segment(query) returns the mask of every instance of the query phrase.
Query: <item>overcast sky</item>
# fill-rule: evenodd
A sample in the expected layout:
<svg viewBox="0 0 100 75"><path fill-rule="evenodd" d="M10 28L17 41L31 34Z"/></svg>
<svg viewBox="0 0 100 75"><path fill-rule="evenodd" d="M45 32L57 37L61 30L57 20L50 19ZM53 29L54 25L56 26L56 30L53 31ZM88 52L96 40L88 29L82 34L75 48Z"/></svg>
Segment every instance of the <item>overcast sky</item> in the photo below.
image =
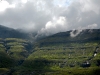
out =
<svg viewBox="0 0 100 75"><path fill-rule="evenodd" d="M50 34L59 32L64 31L66 31L74 29L85 29L96 28L100 28L100 0L1 0L0 3L0 24L6 26L17 29L23 29L29 31L36 31L40 34L43 33Z"/></svg>

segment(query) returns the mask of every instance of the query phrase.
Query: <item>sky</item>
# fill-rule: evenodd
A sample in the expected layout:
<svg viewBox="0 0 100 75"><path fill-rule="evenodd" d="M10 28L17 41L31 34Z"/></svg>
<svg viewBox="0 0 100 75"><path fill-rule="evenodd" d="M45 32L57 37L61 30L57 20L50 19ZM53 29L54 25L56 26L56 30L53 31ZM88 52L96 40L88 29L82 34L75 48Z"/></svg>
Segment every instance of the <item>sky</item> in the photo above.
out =
<svg viewBox="0 0 100 75"><path fill-rule="evenodd" d="M29 32L38 32L38 34L43 34L47 35L54 34L60 32L69 31L67 30L84 29L95 29L100 28L100 0L0 0L0 25L2 25L16 29L22 29Z"/></svg>

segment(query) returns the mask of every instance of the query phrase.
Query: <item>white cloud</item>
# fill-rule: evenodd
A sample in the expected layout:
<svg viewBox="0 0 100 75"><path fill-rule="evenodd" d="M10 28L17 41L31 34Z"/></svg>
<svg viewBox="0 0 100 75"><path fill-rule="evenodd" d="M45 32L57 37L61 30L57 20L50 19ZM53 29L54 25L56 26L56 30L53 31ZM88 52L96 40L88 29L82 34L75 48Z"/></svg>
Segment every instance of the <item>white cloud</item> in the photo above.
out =
<svg viewBox="0 0 100 75"><path fill-rule="evenodd" d="M67 27L68 23L66 18L62 16L58 17L59 18L54 17L53 16L52 21L48 21L45 26L45 27L41 29L38 33L39 34L49 35L55 33L65 31L67 30Z"/></svg>
<svg viewBox="0 0 100 75"><path fill-rule="evenodd" d="M23 4L24 3L27 3L27 0L21 0Z"/></svg>
<svg viewBox="0 0 100 75"><path fill-rule="evenodd" d="M98 14L99 14L99 10L100 8L97 4L96 2L95 4L93 0L79 0L80 3L82 7L81 11L82 9L82 12L86 12L93 11ZM98 1L99 0L97 0L97 1Z"/></svg>
<svg viewBox="0 0 100 75"><path fill-rule="evenodd" d="M95 24L88 25L87 28L89 29L93 29L97 28L98 25L94 23Z"/></svg>
<svg viewBox="0 0 100 75"><path fill-rule="evenodd" d="M98 25L94 23L95 24L88 25L85 27L80 27L76 30L74 29L70 32L70 36L73 37L75 37L83 31L81 30L88 29L96 29ZM91 31L90 30L90 32L91 32Z"/></svg>
<svg viewBox="0 0 100 75"><path fill-rule="evenodd" d="M79 34L80 34L81 31L82 33L82 29L75 30L75 29L71 31L70 34L71 37L75 37Z"/></svg>
<svg viewBox="0 0 100 75"><path fill-rule="evenodd" d="M33 32L36 31L40 34L41 33L53 34L58 32L65 31L69 30L76 29L96 28L100 28L100 0L2 0L0 3L0 24L3 25L14 28L18 28L33 31Z"/></svg>
<svg viewBox="0 0 100 75"><path fill-rule="evenodd" d="M8 2L3 0L3 1L0 2L0 12L4 11L8 8L14 8L16 6L14 4L10 5Z"/></svg>

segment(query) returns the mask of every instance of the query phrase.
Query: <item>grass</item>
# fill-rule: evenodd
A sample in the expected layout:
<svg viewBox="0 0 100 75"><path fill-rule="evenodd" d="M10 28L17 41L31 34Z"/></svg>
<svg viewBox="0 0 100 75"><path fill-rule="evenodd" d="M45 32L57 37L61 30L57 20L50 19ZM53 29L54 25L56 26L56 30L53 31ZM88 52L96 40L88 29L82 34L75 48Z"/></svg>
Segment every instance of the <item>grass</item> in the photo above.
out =
<svg viewBox="0 0 100 75"><path fill-rule="evenodd" d="M99 75L100 67L80 68L78 67L78 68L63 68L63 69L60 69L56 67L53 67L54 68L54 70L51 70L49 69L49 70L40 70L38 69L38 70L35 70L31 68L30 69L28 69L24 67L20 67L21 69L14 72L13 72L13 75L19 75L19 74L22 74L22 75L29 75L30 73L31 75ZM55 70L55 69L57 69ZM22 70L23 69L23 70Z"/></svg>
<svg viewBox="0 0 100 75"><path fill-rule="evenodd" d="M25 40L13 38L7 38L5 39L0 39L1 42L2 40L2 43L0 43L0 71L1 73L8 72L8 71L13 69L12 75L26 74L30 74L34 73L36 75L69 75L92 75L96 73L98 74L98 70L100 70L100 68L96 66L99 65L100 65L99 61L100 59L100 47L99 49L97 55L91 60L87 60L91 57L92 57L95 50L97 46L99 46L97 42L93 42L79 43L66 43L46 45L45 44L41 46L39 44L35 45L36 44L27 46L29 42L30 45L30 42ZM90 67L83 68L79 65L86 61L88 61L92 64L91 65ZM28 48L31 46L33 46L29 52ZM5 71L2 71L3 70Z"/></svg>

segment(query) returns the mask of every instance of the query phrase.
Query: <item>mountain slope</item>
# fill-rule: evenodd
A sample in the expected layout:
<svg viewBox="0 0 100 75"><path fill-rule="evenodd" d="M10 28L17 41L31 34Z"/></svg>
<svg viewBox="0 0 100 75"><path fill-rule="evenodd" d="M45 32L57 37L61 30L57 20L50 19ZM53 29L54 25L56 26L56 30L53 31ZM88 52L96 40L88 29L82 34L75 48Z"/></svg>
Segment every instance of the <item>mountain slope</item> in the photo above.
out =
<svg viewBox="0 0 100 75"><path fill-rule="evenodd" d="M81 72L79 72L79 68L85 68L85 66L87 69L83 71L88 71L86 72L91 73L90 70L90 68L93 69L94 68L98 66L100 66L100 43L99 45L100 39L100 29L85 29L87 30L78 31L78 30L63 32L58 33L44 38L40 39L35 43L34 42L34 47L33 51L23 63L23 66L25 70L30 70L31 68L32 72L34 70L38 71L36 70L41 70L45 71L48 70L59 71L63 70L68 71L68 69L72 69L72 71L77 70L78 72L79 73L75 75L77 75ZM89 75L85 72L83 72L87 74L85 74L81 73L80 75L82 74L85 75ZM70 75L74 75L74 74L69 73L71 74L67 74ZM70 35L73 34L73 36ZM89 68L86 67L91 67ZM91 75L93 74L88 74ZM82 70L84 69L80 69ZM99 73L98 71L97 73ZM61 75L63 75L62 73ZM66 75L65 73L64 75Z"/></svg>
<svg viewBox="0 0 100 75"><path fill-rule="evenodd" d="M0 25L0 38L23 38L24 39L29 38L28 34L24 33L21 32L14 29L10 28Z"/></svg>
<svg viewBox="0 0 100 75"><path fill-rule="evenodd" d="M6 74L9 75L16 75L20 74L24 75L27 74L27 75L31 74L38 75L42 73L43 73L43 75L51 73L50 75L53 73L57 72L66 71L67 74L68 72L68 75L72 75L75 73L76 73L75 75L78 75L79 73L84 75L90 75L92 71L92 69L98 70L100 69L95 67L100 66L100 43L99 45L100 39L100 29L92 29L78 30L74 30L70 31L62 32L49 36L39 39L38 39L34 42L29 42L33 39L30 40L30 33L26 33L6 27L2 26L0 26L0 75ZM91 67L86 69L80 69L80 67ZM32 36L31 34L32 37L37 34L32 34L31 32ZM84 74L81 72L78 70L84 71ZM94 71L93 75L94 75L95 71ZM63 73L59 74L62 75ZM72 71L73 74L71 74ZM70 71L71 68L71 72ZM2 71L3 69L3 73ZM74 71L75 69L76 71ZM77 73L75 72L77 71ZM97 73L99 73L98 71ZM65 73L64 75L66 75ZM26 39L28 40L25 40ZM86 74L85 73L86 71Z"/></svg>
<svg viewBox="0 0 100 75"><path fill-rule="evenodd" d="M53 44L66 43L70 43L75 42L73 43L78 42L85 42L96 41L100 41L100 29L84 29L86 30L82 30L79 34L78 32L80 31L76 30L72 31L62 32L56 34L43 38L38 41L38 44L42 45ZM72 34L76 36L71 36ZM77 33L78 33L78 34L77 35Z"/></svg>

